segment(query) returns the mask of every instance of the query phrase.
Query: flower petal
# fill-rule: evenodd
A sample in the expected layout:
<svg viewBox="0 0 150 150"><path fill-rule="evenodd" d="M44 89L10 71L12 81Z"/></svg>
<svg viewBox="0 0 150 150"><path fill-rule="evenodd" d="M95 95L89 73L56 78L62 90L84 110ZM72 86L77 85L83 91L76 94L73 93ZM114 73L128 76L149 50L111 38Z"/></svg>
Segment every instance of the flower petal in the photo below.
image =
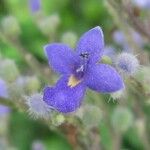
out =
<svg viewBox="0 0 150 150"><path fill-rule="evenodd" d="M66 77L62 77L57 83L55 88L54 89L50 87L46 87L44 90L44 95L43 100L49 105L53 108L60 112L65 113L73 112L74 111L79 107L80 107L81 102L83 98L85 91L85 84L81 83L76 86L72 88L67 85L69 76L64 76Z"/></svg>
<svg viewBox="0 0 150 150"><path fill-rule="evenodd" d="M58 43L53 43L55 44L49 44L44 47L46 55L48 58L49 63L50 65L53 69L55 71L59 73L65 74L66 73L71 73L75 63L79 60L77 60L78 58L76 54L75 56L75 54L71 48L70 48L66 45Z"/></svg>
<svg viewBox="0 0 150 150"><path fill-rule="evenodd" d="M78 54L80 55L86 53L88 53L89 57L89 61L94 63L98 61L100 58L103 52L103 50L102 50L104 46L104 38L102 29L98 26L99 27L96 27L92 29L87 32L82 36L77 44L77 45L76 49Z"/></svg>
<svg viewBox="0 0 150 150"><path fill-rule="evenodd" d="M110 92L114 92L118 90L119 90L124 87L124 84L120 76L116 71L115 69L108 65L102 64L96 64L98 65L90 66L88 69L87 75L85 79L85 81L87 84L87 86L93 90L95 90L99 92L109 93Z"/></svg>

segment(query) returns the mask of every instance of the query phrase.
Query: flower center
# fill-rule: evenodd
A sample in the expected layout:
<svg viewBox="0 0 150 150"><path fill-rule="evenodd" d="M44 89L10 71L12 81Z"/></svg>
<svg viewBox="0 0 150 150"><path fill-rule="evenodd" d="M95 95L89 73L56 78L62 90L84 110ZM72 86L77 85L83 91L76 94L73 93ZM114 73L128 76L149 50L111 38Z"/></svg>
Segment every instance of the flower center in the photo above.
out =
<svg viewBox="0 0 150 150"><path fill-rule="evenodd" d="M85 74L87 67L89 54L85 52L86 53L81 53L80 56L81 58L79 63L76 67L75 65L75 70L73 74L69 77L68 84L68 86L73 87L74 87L79 84L82 80Z"/></svg>
<svg viewBox="0 0 150 150"><path fill-rule="evenodd" d="M69 78L68 82L68 86L70 86L72 88L79 84L82 80L77 79L74 75L71 75Z"/></svg>

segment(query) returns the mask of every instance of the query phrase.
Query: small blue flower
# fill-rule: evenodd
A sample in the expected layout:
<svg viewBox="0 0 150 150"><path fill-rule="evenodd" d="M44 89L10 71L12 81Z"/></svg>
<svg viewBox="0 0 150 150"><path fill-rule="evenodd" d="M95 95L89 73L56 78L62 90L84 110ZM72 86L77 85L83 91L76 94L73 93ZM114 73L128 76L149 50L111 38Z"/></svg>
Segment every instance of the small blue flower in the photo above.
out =
<svg viewBox="0 0 150 150"><path fill-rule="evenodd" d="M53 70L61 74L62 76L58 82L56 83L55 87L46 87L44 90L44 94L43 99L45 102L56 110L63 113L68 113L76 110L80 106L85 93L87 87L98 92L108 93L117 91L123 88L124 84L120 76L115 69L108 65L104 64L100 64L98 63L102 55L103 55L104 41L103 33L100 27L95 27L84 34L80 39L74 51L66 45L58 43L51 44L45 45L45 53L48 58L50 66L52 66Z"/></svg>
<svg viewBox="0 0 150 150"><path fill-rule="evenodd" d="M41 0L29 0L29 4L30 8L33 13L38 12L41 8Z"/></svg>

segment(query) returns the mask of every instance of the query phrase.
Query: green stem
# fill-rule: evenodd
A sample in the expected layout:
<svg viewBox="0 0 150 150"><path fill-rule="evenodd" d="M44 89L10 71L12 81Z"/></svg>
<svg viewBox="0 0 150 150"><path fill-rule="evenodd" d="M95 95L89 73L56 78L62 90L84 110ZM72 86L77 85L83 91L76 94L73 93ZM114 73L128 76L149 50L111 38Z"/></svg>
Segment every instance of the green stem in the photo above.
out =
<svg viewBox="0 0 150 150"><path fill-rule="evenodd" d="M0 104L8 107L15 108L16 108L16 107L12 101L11 100L0 97Z"/></svg>

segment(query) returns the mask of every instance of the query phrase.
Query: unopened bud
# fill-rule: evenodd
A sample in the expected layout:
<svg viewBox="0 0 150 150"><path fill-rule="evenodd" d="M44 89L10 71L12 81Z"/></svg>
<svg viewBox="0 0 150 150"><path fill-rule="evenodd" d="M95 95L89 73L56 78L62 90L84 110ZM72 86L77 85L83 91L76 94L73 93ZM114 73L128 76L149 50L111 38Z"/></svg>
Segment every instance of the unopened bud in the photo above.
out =
<svg viewBox="0 0 150 150"><path fill-rule="evenodd" d="M63 122L64 124L65 118L62 114L57 114L55 117L55 114L52 118L52 124L56 126L60 126Z"/></svg>
<svg viewBox="0 0 150 150"><path fill-rule="evenodd" d="M82 115L80 116L83 123L87 128L97 127L99 124L102 118L102 112L100 108L96 106L92 105L86 105L84 106L80 109L84 109L82 111Z"/></svg>
<svg viewBox="0 0 150 150"><path fill-rule="evenodd" d="M19 35L21 31L20 28L20 27L17 20L14 16L6 16L6 17L2 19L1 24L2 30L5 35L13 38L14 37Z"/></svg>
<svg viewBox="0 0 150 150"><path fill-rule="evenodd" d="M133 122L133 116L131 112L127 108L123 107L118 107L116 108L115 108L112 114L112 119L111 117L112 121L112 124L115 130L118 130L122 132L126 131L132 124Z"/></svg>
<svg viewBox="0 0 150 150"><path fill-rule="evenodd" d="M111 65L112 64L112 60L109 56L103 55L101 59L101 62L105 64L110 64Z"/></svg>
<svg viewBox="0 0 150 150"><path fill-rule="evenodd" d="M139 65L139 62L137 58L135 58L137 57L129 53L120 53L122 54L118 55L118 57L116 61L116 66L118 69L119 70L124 73L129 75L133 75L138 69Z"/></svg>
<svg viewBox="0 0 150 150"><path fill-rule="evenodd" d="M27 106L28 106L28 111L31 116L36 119L39 118L44 118L46 119L50 117L51 108L43 101L43 96L41 94L37 93L35 94L34 94L29 97L25 97Z"/></svg>
<svg viewBox="0 0 150 150"><path fill-rule="evenodd" d="M41 19L40 21L39 19L38 25L42 33L46 35L46 36L50 36L54 35L60 23L60 18L58 14L56 14L49 16Z"/></svg>
<svg viewBox="0 0 150 150"><path fill-rule="evenodd" d="M38 91L40 87L40 82L36 76L30 76L32 77L27 77L26 80L26 84L25 85L26 91L30 92L31 93Z"/></svg>
<svg viewBox="0 0 150 150"><path fill-rule="evenodd" d="M14 61L10 59L3 59L5 60L1 60L0 63L0 74L1 78L2 78L7 81L10 82L14 81L19 75L19 71Z"/></svg>

